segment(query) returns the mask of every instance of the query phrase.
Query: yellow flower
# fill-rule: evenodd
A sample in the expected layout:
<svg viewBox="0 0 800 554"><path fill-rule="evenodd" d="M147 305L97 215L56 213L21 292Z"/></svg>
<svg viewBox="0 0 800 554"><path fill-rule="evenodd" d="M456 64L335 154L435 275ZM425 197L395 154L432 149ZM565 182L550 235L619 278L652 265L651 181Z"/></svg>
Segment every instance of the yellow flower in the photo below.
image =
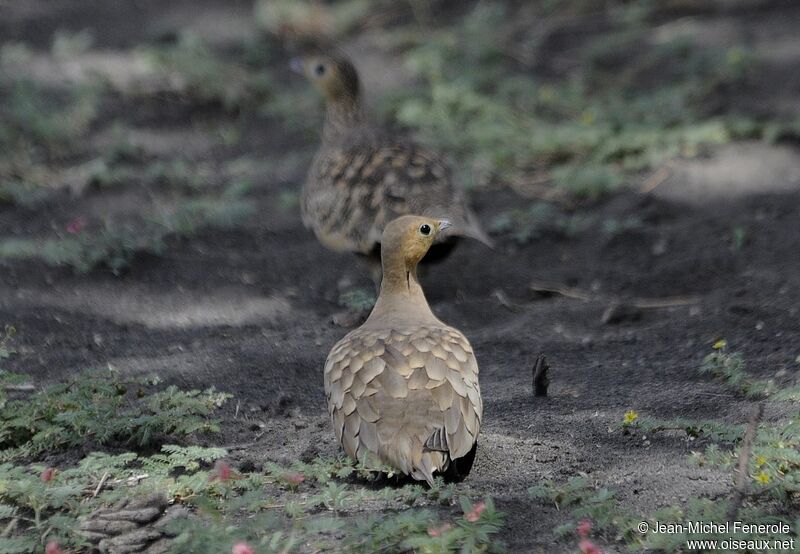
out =
<svg viewBox="0 0 800 554"><path fill-rule="evenodd" d="M717 341L713 344L712 348L716 350L720 350L726 348L727 346L727 341L724 339L722 339Z"/></svg>
<svg viewBox="0 0 800 554"><path fill-rule="evenodd" d="M757 456L756 455L755 462L757 467L760 467L766 464L767 460L765 456L761 455Z"/></svg>
<svg viewBox="0 0 800 554"><path fill-rule="evenodd" d="M623 422L624 425L629 425L631 424L639 418L638 413L632 410L628 410L624 415Z"/></svg>
<svg viewBox="0 0 800 554"><path fill-rule="evenodd" d="M585 125L591 125L595 120L595 114L590 110L585 110L581 115L581 122Z"/></svg>
<svg viewBox="0 0 800 554"><path fill-rule="evenodd" d="M771 477L766 472L762 471L755 475L754 479L759 483L763 485L767 484L771 481Z"/></svg>

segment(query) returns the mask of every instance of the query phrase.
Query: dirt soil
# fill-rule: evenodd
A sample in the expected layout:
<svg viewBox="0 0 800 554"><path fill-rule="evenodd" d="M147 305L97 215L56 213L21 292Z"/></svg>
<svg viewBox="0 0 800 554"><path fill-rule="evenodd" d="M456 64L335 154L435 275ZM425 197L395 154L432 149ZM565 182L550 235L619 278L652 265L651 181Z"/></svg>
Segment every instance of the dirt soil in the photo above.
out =
<svg viewBox="0 0 800 554"><path fill-rule="evenodd" d="M466 333L478 357L485 410L476 462L465 486L492 495L507 518L503 536L512 552L555 552L572 547L552 544L552 530L566 515L527 497L526 488L548 479L560 482L581 473L614 490L630 511L645 513L698 496L723 499L731 493L731 475L690 464L688 454L701 447L681 434L624 434L618 427L627 409L662 420L679 417L744 423L751 405L697 369L713 343L721 337L745 356L753 373L789 381L797 373L800 336L800 177L790 168L769 168L748 189L718 161L733 154L723 151L676 165L669 178L649 193L627 192L584 209L594 224L572 237L552 232L523 246L501 235L493 252L477 243L460 245L451 257L425 274L423 284L436 315ZM168 382L192 389L213 386L236 395L226 407L220 443L232 447L236 462L255 468L267 460L283 462L339 453L324 407L321 367L330 347L347 331L331 323L342 280L369 287L369 280L352 258L325 250L301 224L298 213L280 208L278 194L303 182L303 168L297 167L282 175L266 169L257 179L258 214L231 231L207 231L190 240L173 240L164 256L142 256L120 277L101 270L82 276L34 262L0 262L0 322L16 326L18 355L6 365L42 381L54 380L86 368L111 366L132 374L159 373ZM55 29L94 29L97 49L127 49L162 32L165 2L60 3L36 1L0 6L0 37L46 45ZM77 197L64 190L34 209L0 206L0 235L37 235L81 215L113 209L146 195L133 185L122 190L91 190ZM312 152L317 137L294 136L262 118L245 123L239 145L197 144L196 159L206 161ZM123 114L133 128L162 138L188 136L227 116L222 113L190 110L168 102L157 105L111 105L104 123ZM509 189L477 190L471 198L484 222L521 202ZM636 298L659 299L683 299L672 307L626 310L621 317L605 323L602 314L613 304ZM539 353L545 353L552 367L549 398L532 397L531 368ZM535 291L531 284L554 283L589 293L589 300ZM641 223L618 233L604 233L603 222L634 217ZM169 3L170 22L182 5L187 26L198 11L197 3ZM736 194L712 194L702 187L712 180L714 192L727 177L736 181ZM745 145L732 157L763 156L764 145ZM776 159L796 163L798 149L782 145ZM229 3L227 9L241 21L249 8L245 3ZM674 187L686 189L691 178L700 196L674 194ZM800 22L796 8L784 14L796 29ZM744 242L738 247L732 237L735 228L744 229ZM795 67L800 55L787 47L788 63Z"/></svg>

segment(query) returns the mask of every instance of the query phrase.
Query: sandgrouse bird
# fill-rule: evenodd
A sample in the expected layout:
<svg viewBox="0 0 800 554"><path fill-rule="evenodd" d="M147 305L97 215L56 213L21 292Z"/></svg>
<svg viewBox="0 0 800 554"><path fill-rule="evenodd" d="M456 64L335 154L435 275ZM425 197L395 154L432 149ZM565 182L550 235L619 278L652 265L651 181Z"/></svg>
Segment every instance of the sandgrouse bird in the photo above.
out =
<svg viewBox="0 0 800 554"><path fill-rule="evenodd" d="M417 278L417 265L450 222L417 216L403 216L387 224L381 239L381 251L383 275L378 300L366 322L348 334L334 346L327 358L324 370L324 386L336 436L350 457L362 462L381 461L414 478L433 484L434 473L444 473L454 461L464 457L467 472L474 453L482 415L482 402L478 380L478 366L470 344L462 333L439 320L431 311Z"/></svg>
<svg viewBox="0 0 800 554"><path fill-rule="evenodd" d="M399 216L413 213L434 217L447 217L453 225L446 238L440 237L426 261L442 257L449 252L459 236L475 238L491 246L491 241L468 206L463 189L454 183L448 166L438 154L420 145L404 140L371 125L364 113L358 75L353 65L346 58L338 55L314 55L292 60L292 67L305 75L325 97L326 107L321 145L314 159L302 192L301 208L304 225L313 231L323 245L337 251L347 251L367 256L376 274L380 267L380 243L384 225Z"/></svg>

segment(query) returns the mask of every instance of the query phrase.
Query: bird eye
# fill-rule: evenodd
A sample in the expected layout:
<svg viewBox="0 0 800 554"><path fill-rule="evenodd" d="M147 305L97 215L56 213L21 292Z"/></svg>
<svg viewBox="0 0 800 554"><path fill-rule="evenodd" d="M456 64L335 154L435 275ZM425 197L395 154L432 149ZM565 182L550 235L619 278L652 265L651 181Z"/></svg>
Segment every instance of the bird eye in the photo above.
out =
<svg viewBox="0 0 800 554"><path fill-rule="evenodd" d="M314 69L314 71L317 76L321 76L325 74L326 69L324 65L322 64L318 64Z"/></svg>
<svg viewBox="0 0 800 554"><path fill-rule="evenodd" d="M430 235L431 231L431 229L430 225L426 224L422 224L419 229L419 230L422 235L426 236Z"/></svg>

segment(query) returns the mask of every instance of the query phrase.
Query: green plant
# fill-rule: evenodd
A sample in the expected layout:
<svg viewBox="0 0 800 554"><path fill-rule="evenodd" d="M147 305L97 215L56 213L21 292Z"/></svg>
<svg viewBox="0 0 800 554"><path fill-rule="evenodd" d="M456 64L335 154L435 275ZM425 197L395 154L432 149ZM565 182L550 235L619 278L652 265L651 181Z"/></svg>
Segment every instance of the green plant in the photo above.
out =
<svg viewBox="0 0 800 554"><path fill-rule="evenodd" d="M298 192L294 190L282 190L278 198L278 203L280 211L287 213L295 209L299 206L300 197Z"/></svg>
<svg viewBox="0 0 800 554"><path fill-rule="evenodd" d="M101 89L96 85L87 85L71 90L66 103L53 102L42 89L32 82L21 80L12 84L9 94L4 95L5 102L2 110L3 118L0 127L0 144L6 157L12 152L31 147L36 149L48 158L68 155L81 145L80 137L84 136L97 114Z"/></svg>
<svg viewBox="0 0 800 554"><path fill-rule="evenodd" d="M557 213L554 207L550 204L542 202L536 202L525 208L518 208L502 213L495 217L490 226L490 231L494 234L513 232L514 239L519 243L523 244L539 238L547 228L551 227Z"/></svg>
<svg viewBox="0 0 800 554"><path fill-rule="evenodd" d="M743 426L726 424L722 422L711 420L696 420L685 418L661 419L642 417L629 427L637 430L648 435L670 431L684 433L687 438L692 439L702 438L717 442L733 444L740 440L743 434Z"/></svg>
<svg viewBox="0 0 800 554"><path fill-rule="evenodd" d="M129 265L137 253L144 252L157 254L164 250L163 234L156 232L144 233L129 226L112 228L107 227L94 234L85 233L78 235L40 241L32 239L6 239L0 242L0 257L16 259L30 259L37 258L52 266L68 266L80 273L88 272L97 267L106 266L116 274Z"/></svg>
<svg viewBox="0 0 800 554"><path fill-rule="evenodd" d="M694 156L703 146L725 143L739 136L759 136L764 125L736 115L718 117L707 101L725 88L747 80L756 61L747 49L740 46L723 49L702 48L680 36L665 42L649 41L646 17L631 5L607 11L610 29L590 34L570 53L576 68L563 78L542 78L526 64L537 57L537 42L513 30L536 11L518 10L497 2L481 2L448 25L415 33L407 30L395 32L398 42L413 45L408 54L410 68L426 81L426 89L413 95L395 96L383 111L423 135L424 139L457 155L462 172L514 179L533 170L549 177L549 183L591 200L614 190L638 173L676 156Z"/></svg>
<svg viewBox="0 0 800 554"><path fill-rule="evenodd" d="M590 519L596 528L608 539L618 541L635 539L633 522L635 518L619 506L613 492L605 488L598 488L584 476L570 478L566 483L559 485L549 482L529 488L528 493L532 498L551 502L560 510L568 510L571 519L554 530L556 537L564 538L574 531L579 521L583 519Z"/></svg>
<svg viewBox="0 0 800 554"><path fill-rule="evenodd" d="M49 164L66 160L85 152L87 142L85 138L98 115L101 94L104 89L101 83L91 82L74 87L63 93L57 94L34 81L19 76L11 77L6 75L5 69L25 65L32 55L23 45L3 45L0 55L0 202L26 206L32 206L46 197L52 189L54 170ZM20 72L10 71L8 75L18 75Z"/></svg>
<svg viewBox="0 0 800 554"><path fill-rule="evenodd" d="M746 481L748 488L747 494L754 506L769 506L769 501L759 502L760 497L774 498L788 505L796 505L800 497L800 442L798 438L800 430L800 414L795 406L793 412L789 417L777 422L766 422L759 425L748 463L748 473ZM693 460L699 464L732 469L738 461L742 451L721 448L716 444L711 444L702 452L693 453Z"/></svg>
<svg viewBox="0 0 800 554"><path fill-rule="evenodd" d="M85 488L76 482L57 477L55 473L42 466L21 467L8 464L1 464L0 472L0 521L8 521L6 532L0 538L0 551L14 553L32 552L42 548L42 539L47 536L71 536L76 520L65 513L82 513L81 501ZM19 526L25 529L25 533L11 537L7 536ZM76 546L88 546L85 542L76 537L69 542Z"/></svg>
<svg viewBox="0 0 800 554"><path fill-rule="evenodd" d="M242 198L249 188L239 183L235 183L217 195L208 194L198 198L185 199L176 208L146 215L144 221L107 224L98 230L80 229L57 238L41 240L25 238L12 238L0 239L0 258L25 259L39 259L51 266L67 266L80 273L88 272L98 267L108 267L115 275L130 266L136 256L141 253L160 254L166 247L166 239L171 236L190 237L205 228L231 228L252 213L254 208L251 202Z"/></svg>
<svg viewBox="0 0 800 554"><path fill-rule="evenodd" d="M452 522L439 520L434 514L426 510L418 511L407 511L390 517L382 516L375 516L358 523L345 542L348 549L355 552L404 551L408 550L425 552L442 553L458 551L465 552L503 552L502 546L491 537L498 532L502 525L503 514L495 510L494 505L490 498L474 504L464 499L461 504L464 515Z"/></svg>
<svg viewBox="0 0 800 554"><path fill-rule="evenodd" d="M590 228L595 222L595 218L583 214L579 212L568 213L547 202L535 202L525 207L514 208L496 216L492 222L489 229L494 234L501 234L510 233L516 242L523 244L536 240L547 234L571 237L576 236Z"/></svg>
<svg viewBox="0 0 800 554"><path fill-rule="evenodd" d="M620 187L624 183L618 170L603 164L582 164L580 165L566 165L555 168L552 173L553 183L569 191L577 197L584 197L592 199L597 199Z"/></svg>
<svg viewBox="0 0 800 554"><path fill-rule="evenodd" d="M56 539L63 546L88 548L90 546L77 531L77 519L99 507L112 503L127 495L142 494L150 489L174 498L181 494L195 494L208 492L219 485L209 480L209 472L199 468L226 455L225 450L192 446L186 447L164 445L161 454L141 458L132 452L113 455L98 452L90 454L73 467L57 468L40 465L18 466L8 463L0 464L0 521L7 521L5 531L0 537L0 552L30 552L42 547L45 539Z"/></svg>
<svg viewBox="0 0 800 554"><path fill-rule="evenodd" d="M78 518L129 496L148 496L156 491L174 501L195 506L193 516L175 519L168 525L175 538L170 544L170 552L212 553L230 550L234 543L245 541L257 547L259 552L281 552L308 543L319 549L373 552L375 548L437 552L467 551L496 552L503 548L495 537L502 525L502 514L496 511L490 499L474 501L464 489L459 492L462 514L452 513L450 507L456 500L456 486L438 482L431 489L418 485L376 488L341 480L365 469L343 458L317 459L309 463L296 462L289 467L267 462L263 471L237 472L224 461L227 452L220 448L164 444L159 453L145 456L130 452L116 453L92 452L71 467L20 466L9 463L0 464L0 522L8 522L0 542L1 552L27 552L41 547L45 540L55 539L64 547L87 548L85 540L75 532ZM149 409L137 404L130 409L140 411L139 417L149 417ZM382 512L384 516L366 516Z"/></svg>
<svg viewBox="0 0 800 554"><path fill-rule="evenodd" d="M86 53L90 49L94 42L94 38L88 30L84 30L74 33L63 30L58 30L54 33L51 47L51 51L54 57L60 59L70 59Z"/></svg>
<svg viewBox="0 0 800 554"><path fill-rule="evenodd" d="M753 379L746 371L746 364L742 355L735 352L731 353L727 352L727 341L720 341L714 345L715 351L707 355L704 359L700 369L701 373L707 373L722 380L729 386L737 390L743 395L756 398L770 395L776 391L776 383L771 379Z"/></svg>
<svg viewBox="0 0 800 554"><path fill-rule="evenodd" d="M741 225L737 225L731 228L731 245L734 250L741 250L747 241L747 229Z"/></svg>
<svg viewBox="0 0 800 554"><path fill-rule="evenodd" d="M209 416L230 396L210 389L206 391L182 391L173 386L161 391L148 392L144 383L125 381L112 371L83 372L63 383L51 385L35 392L26 400L6 400L0 408L0 460L14 460L35 457L45 452L55 452L66 448L85 447L89 445L123 444L148 445L169 435L184 435L218 430L218 423ZM3 382L12 382L10 374L2 374Z"/></svg>
<svg viewBox="0 0 800 554"><path fill-rule="evenodd" d="M671 552L682 551L690 540L757 539L773 539L777 537L753 530L737 531L732 528L727 532L719 526L713 529L691 528L687 523L717 522L721 524L727 521L727 503L700 498L690 498L684 506L666 506L648 515L634 515L618 503L613 492L593 484L585 477L574 477L562 484L549 482L528 489L533 499L552 503L560 510L568 513L569 521L555 528L554 534L561 539L570 538L582 521L588 521L604 540L618 544L629 551L656 551ZM776 516L759 505L742 507L738 520L754 524L761 524L781 522L791 523L786 517ZM653 532L657 523L666 526L672 525L671 532ZM642 533L639 526L643 522L649 525L649 531Z"/></svg>
<svg viewBox="0 0 800 554"><path fill-rule="evenodd" d="M16 329L13 325L7 324L4 327L2 335L0 335L0 360L8 359L17 352L12 344L16 333Z"/></svg>
<svg viewBox="0 0 800 554"><path fill-rule="evenodd" d="M287 531L282 529L283 523L273 512L251 515L242 525L232 525L227 521L214 521L210 522L187 519L175 521L170 525L171 531L177 535L170 545L170 552L177 554L186 554L230 552L234 544L246 541L255 547L259 553L267 554L292 552L307 535L291 530ZM336 530L334 525L326 528L320 528L320 532Z"/></svg>
<svg viewBox="0 0 800 554"><path fill-rule="evenodd" d="M161 70L167 78L173 82L177 92L199 103L220 103L225 110L233 111L257 105L269 95L270 89L266 76L259 76L234 60L223 59L215 52L199 37L190 33L183 33L175 45L146 49L145 53L155 66Z"/></svg>
<svg viewBox="0 0 800 554"><path fill-rule="evenodd" d="M363 288L351 289L340 294L338 300L339 305L352 311L371 310L376 301L375 293Z"/></svg>
<svg viewBox="0 0 800 554"><path fill-rule="evenodd" d="M44 187L32 184L30 182L8 181L0 184L0 204L4 203L29 208L34 206L49 195L49 191Z"/></svg>
<svg viewBox="0 0 800 554"><path fill-rule="evenodd" d="M211 463L223 459L226 453L221 449L164 445L161 453L142 458L132 453L116 454L92 453L74 467L55 470L38 465L23 467L0 464L0 521L15 521L12 536L0 537L0 547L9 552L26 552L42 543L43 537L57 538L63 546L83 547L87 546L74 531L76 518L125 495L161 490L176 500L196 504L198 511L195 517L177 519L169 525L176 537L170 546L171 552L218 552L244 540L265 552L278 552L308 543L321 550L344 549L355 552L396 551L411 550L429 552L475 551L492 552L502 551L502 545L494 537L502 526L502 516L488 499L476 502L461 500L462 515L447 516L427 509L404 509L395 513L354 518L345 516L375 502L396 504L402 497L433 500L444 490L437 486L430 491L416 485L369 490L330 481L336 474L348 474L355 468L345 460L316 460L310 464L296 463L291 470L271 463L264 473L253 472L241 474L204 469ZM725 503L692 498L685 508L667 507L645 518L633 517L620 507L609 490L596 487L584 477L577 477L560 486L550 482L530 489L532 498L552 502L572 519L556 529L557 536L565 538L573 532L578 522L589 517L604 539L639 550L673 550L692 538L715 539L707 533L637 534L634 524L642 520L654 522L723 521ZM741 514L745 521L754 523L779 521L754 507L746 507ZM103 478L108 483L132 483L136 490L114 487L92 494ZM285 477L298 470L306 479L299 491ZM306 487L317 488L316 482L324 485L315 496L308 498ZM317 513L317 506L341 515L334 517ZM754 533L734 533L735 538L758 538ZM278 503L270 497L277 492L281 499ZM288 518L283 517L280 508L285 507Z"/></svg>
<svg viewBox="0 0 800 554"><path fill-rule="evenodd" d="M636 216L629 216L620 220L615 218L611 218L604 220L602 228L605 233L611 236L615 236L627 231L632 231L642 229L643 224L640 218Z"/></svg>

